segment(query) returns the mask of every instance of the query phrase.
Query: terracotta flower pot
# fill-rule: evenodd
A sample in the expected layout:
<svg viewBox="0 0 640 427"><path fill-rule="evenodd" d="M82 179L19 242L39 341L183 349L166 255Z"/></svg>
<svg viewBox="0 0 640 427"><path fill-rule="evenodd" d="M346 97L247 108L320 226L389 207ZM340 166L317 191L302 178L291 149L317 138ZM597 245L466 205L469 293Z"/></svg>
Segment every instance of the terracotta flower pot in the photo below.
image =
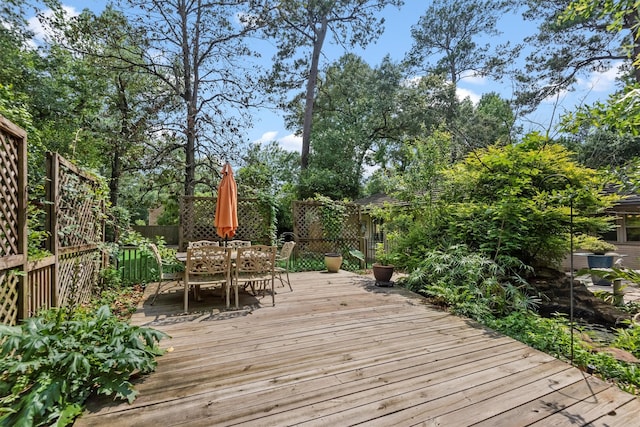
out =
<svg viewBox="0 0 640 427"><path fill-rule="evenodd" d="M390 282L394 271L394 265L385 265L375 264L372 266L374 277L377 282Z"/></svg>
<svg viewBox="0 0 640 427"><path fill-rule="evenodd" d="M337 273L341 266L343 259L342 255L338 253L326 253L324 258L326 269L327 267L328 272L333 273Z"/></svg>

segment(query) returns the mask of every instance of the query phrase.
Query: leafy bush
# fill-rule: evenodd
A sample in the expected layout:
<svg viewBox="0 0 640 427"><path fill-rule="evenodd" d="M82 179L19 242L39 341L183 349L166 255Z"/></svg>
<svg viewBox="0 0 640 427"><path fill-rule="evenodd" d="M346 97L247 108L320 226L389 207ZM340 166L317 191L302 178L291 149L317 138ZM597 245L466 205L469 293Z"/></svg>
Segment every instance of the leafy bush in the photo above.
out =
<svg viewBox="0 0 640 427"><path fill-rule="evenodd" d="M433 251L426 253L422 262L417 269L410 273L406 281L408 287L432 298L437 303L448 306L453 312L479 320L497 315L505 315L514 310L523 310L534 306L535 300L527 295L528 283L518 274L529 269L517 260L503 258L500 264L477 253L472 253L464 246L454 246L445 251Z"/></svg>
<svg viewBox="0 0 640 427"><path fill-rule="evenodd" d="M39 316L27 319L21 326L11 327L0 324L0 422L6 426L68 425L82 412L85 399L93 392L125 398L131 403L137 394L128 380L133 372L147 373L153 371L156 366L155 357L163 353L156 344L166 335L160 331L128 325L114 317L107 306L102 306L93 314L63 309L54 309L42 312Z"/></svg>
<svg viewBox="0 0 640 427"><path fill-rule="evenodd" d="M636 358L640 358L640 325L634 324L632 327L624 329L620 328L616 330L616 337L611 345L617 348L625 350L633 354Z"/></svg>
<svg viewBox="0 0 640 427"><path fill-rule="evenodd" d="M527 265L556 265L569 253L570 204L573 205L573 232L596 233L609 230L611 217L599 215L616 200L618 196L605 196L600 191L605 183L596 171L577 165L572 158L572 153L536 134L530 134L519 144L478 150L445 172L444 190L440 202L446 207L436 219L432 227L436 234L446 236L455 244L466 244L471 249L485 254L492 259L502 255L518 258Z"/></svg>
<svg viewBox="0 0 640 427"><path fill-rule="evenodd" d="M526 311L512 313L504 318L497 318L489 319L484 323L491 328L539 350L565 361L570 360L571 350L571 330L567 317L544 318L534 313ZM593 352L588 344L587 346L574 336L573 352L575 365L584 369L588 366L595 368L595 373L603 378L614 382L620 388L636 395L640 389L640 370L635 364L618 361L610 354L603 352ZM617 340L610 345L617 347L628 338L621 338L621 342ZM636 336L634 340L636 347L638 342Z"/></svg>
<svg viewBox="0 0 640 427"><path fill-rule="evenodd" d="M614 251L618 248L613 244L609 243L596 236L593 236L585 234L580 234L574 237L574 248L586 250L595 254L604 254L610 251Z"/></svg>

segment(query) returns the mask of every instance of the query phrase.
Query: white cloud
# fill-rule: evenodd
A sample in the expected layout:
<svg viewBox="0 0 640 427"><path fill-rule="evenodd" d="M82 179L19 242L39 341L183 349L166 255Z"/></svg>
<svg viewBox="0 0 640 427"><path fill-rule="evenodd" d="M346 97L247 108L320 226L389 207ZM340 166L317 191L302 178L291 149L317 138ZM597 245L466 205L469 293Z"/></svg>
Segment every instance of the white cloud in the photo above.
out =
<svg viewBox="0 0 640 427"><path fill-rule="evenodd" d="M575 93L566 89L562 89L554 94L548 96L541 101L541 103L546 104L555 104L560 105L562 104Z"/></svg>
<svg viewBox="0 0 640 427"><path fill-rule="evenodd" d="M487 81L486 77L480 75L472 71L466 71L468 72L462 74L459 79L460 81L464 80L465 83L475 85L486 85Z"/></svg>
<svg viewBox="0 0 640 427"><path fill-rule="evenodd" d="M261 144L268 143L275 140L278 133L277 131L270 131L263 133L259 139L252 141L255 143Z"/></svg>
<svg viewBox="0 0 640 427"><path fill-rule="evenodd" d="M281 146L281 148L287 151L294 151L301 152L302 142L302 138L293 134L287 135L281 138L278 138L279 131L267 131L262 134L261 137L253 141L253 143L266 144L275 141Z"/></svg>
<svg viewBox="0 0 640 427"><path fill-rule="evenodd" d="M481 97L482 96L470 90L458 87L456 89L456 94L459 99L462 100L468 97L469 97L473 104L477 104L479 101Z"/></svg>
<svg viewBox="0 0 640 427"><path fill-rule="evenodd" d="M616 78L622 75L622 72L618 66L615 66L608 70L603 72L595 72L590 75L588 79L578 79L578 86L596 92L607 93L611 92L614 88L616 82Z"/></svg>
<svg viewBox="0 0 640 427"><path fill-rule="evenodd" d="M46 40L48 36L47 31L48 31L42 24L38 16L33 16L27 20L28 24L28 28L34 33L34 41L40 43ZM64 13L67 17L73 17L79 15L79 13L74 7L70 6L62 6ZM45 18L49 18L53 16L53 11L49 9L40 14Z"/></svg>
<svg viewBox="0 0 640 427"><path fill-rule="evenodd" d="M287 151L292 151L301 152L302 146L302 137L294 134L290 134L277 140L282 148Z"/></svg>

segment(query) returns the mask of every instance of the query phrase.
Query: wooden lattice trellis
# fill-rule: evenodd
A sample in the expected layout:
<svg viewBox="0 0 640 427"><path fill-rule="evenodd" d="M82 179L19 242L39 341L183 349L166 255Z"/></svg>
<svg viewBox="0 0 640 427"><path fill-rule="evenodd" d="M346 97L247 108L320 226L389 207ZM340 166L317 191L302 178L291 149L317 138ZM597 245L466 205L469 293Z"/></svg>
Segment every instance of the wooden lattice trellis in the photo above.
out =
<svg viewBox="0 0 640 427"><path fill-rule="evenodd" d="M223 240L217 235L214 223L216 207L216 198L210 197L200 197L184 196L181 203L180 248L184 250L188 242L199 240ZM255 243L271 244L273 239L272 230L273 219L267 213L272 211L265 201L254 199L238 199L238 228L233 239L244 240L249 240Z"/></svg>
<svg viewBox="0 0 640 427"><path fill-rule="evenodd" d="M26 140L26 132L4 118L0 116L0 266L0 322L7 324L16 324L18 319L23 316L25 309L25 282L24 275L14 273L26 271L27 251L26 204L27 197L26 188L27 161Z"/></svg>
<svg viewBox="0 0 640 427"><path fill-rule="evenodd" d="M293 201L293 212L294 232L297 238L296 250L300 259L307 259L319 261L323 259L325 253L330 252L348 253L352 249L360 249L362 240L361 229L361 206L354 204L343 204L345 208L345 215L342 221L338 221L335 230L325 230L321 217L322 202L314 201Z"/></svg>
<svg viewBox="0 0 640 427"><path fill-rule="evenodd" d="M92 295L93 286L97 281L102 261L101 252L97 250L73 253L75 252L71 252L58 258L59 267L58 268L59 286L57 292L57 306L68 306L89 301Z"/></svg>
<svg viewBox="0 0 640 427"><path fill-rule="evenodd" d="M56 257L53 292L53 306L63 306L88 302L91 296L93 287L97 282L100 268L104 262L100 244L104 242L104 203L95 197L99 184L95 178L55 153L48 153L48 174L51 180L47 190L47 198L50 202L48 214L48 227L49 235L48 248Z"/></svg>
<svg viewBox="0 0 640 427"><path fill-rule="evenodd" d="M0 272L0 315L2 318L2 323L6 324L15 325L19 317L19 311L20 283L19 276L9 271L5 270Z"/></svg>
<svg viewBox="0 0 640 427"><path fill-rule="evenodd" d="M27 161L26 132L0 116L0 227L0 322L6 324L17 324L18 320L36 314L40 309L86 302L90 299L93 286L97 282L99 270L103 261L100 245L104 240L104 208L102 200L96 200L95 191L98 186L97 180L56 154L49 154L47 159L48 179L47 197L48 203L47 230L49 234L48 248L54 256L35 262L27 262L27 230L26 223L27 201Z"/></svg>

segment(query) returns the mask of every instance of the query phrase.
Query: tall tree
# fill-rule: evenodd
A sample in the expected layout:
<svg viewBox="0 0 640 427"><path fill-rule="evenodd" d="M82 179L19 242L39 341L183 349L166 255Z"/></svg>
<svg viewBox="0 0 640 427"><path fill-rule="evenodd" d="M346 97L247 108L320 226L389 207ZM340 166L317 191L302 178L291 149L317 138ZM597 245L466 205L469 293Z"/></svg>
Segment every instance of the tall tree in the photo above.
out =
<svg viewBox="0 0 640 427"><path fill-rule="evenodd" d="M375 147L397 134L394 118L398 113L397 96L402 78L401 71L386 57L380 69L373 69L359 57L353 54L346 54L328 68L326 73L320 80L316 97L309 167L300 182L300 197L305 198L311 197L317 192L337 200L358 197L364 167L368 161Z"/></svg>
<svg viewBox="0 0 640 427"><path fill-rule="evenodd" d="M293 226L292 213L292 201L297 200L295 183L298 182L299 168L299 156L297 152L284 150L275 140L265 144L256 143L249 146L243 158L242 166L237 170L236 176L239 192L246 194L251 194L261 197L267 195L275 201L278 232L291 231Z"/></svg>
<svg viewBox="0 0 640 427"><path fill-rule="evenodd" d="M414 43L407 56L407 61L415 68L429 74L445 74L454 86L465 74L501 76L504 69L519 51L520 45L512 49L508 43L499 45L494 48L488 43L484 44L478 43L481 38L501 35L497 28L498 19L511 10L513 0L434 0L420 18L418 24L411 27L411 33Z"/></svg>
<svg viewBox="0 0 640 427"><path fill-rule="evenodd" d="M90 140L98 153L101 165L95 165L108 177L111 205L117 206L120 193L120 182L124 174L144 169L143 161L150 157L156 160L159 156L149 156L142 148L152 146L147 142L153 137L156 147L160 139L151 133L160 126L158 119L175 98L166 86L131 63L142 62L144 41L137 35L123 14L108 6L98 17L88 10L71 20L59 18L67 15L57 16L49 22L52 33L63 43L75 52L99 52L99 54L75 54L76 58L85 62L90 71L88 80L102 83L99 90L92 91L91 99L100 101L100 113L85 122L76 134L76 141ZM118 57L124 51L128 55L126 61ZM127 48L112 51L114 45ZM165 152L162 160L157 161L167 162L168 157ZM91 33L85 32L90 27Z"/></svg>
<svg viewBox="0 0 640 427"><path fill-rule="evenodd" d="M268 14L265 21L271 24L264 28L267 35L276 39L278 48L270 81L286 91L298 88L301 81L306 82L302 135L301 168L306 169L309 163L309 157L315 95L321 55L327 35L331 33L336 44L348 47L360 46L364 47L377 38L383 31L384 18L375 14L390 5L399 7L404 4L404 0L315 0L304 2L297 0L266 0ZM291 66L286 66L288 61L292 62Z"/></svg>
<svg viewBox="0 0 640 427"><path fill-rule="evenodd" d="M526 69L516 76L523 86L517 94L521 104L533 109L544 99L572 87L579 77L595 72L603 72L622 63L626 64L636 82L640 82L640 67L630 65L637 59L640 50L639 15L637 1L612 1L600 2L576 0L525 0L524 18L539 23L539 32L525 40L534 50L527 58Z"/></svg>
<svg viewBox="0 0 640 427"><path fill-rule="evenodd" d="M476 106L468 99L464 100L457 116L450 126L450 130L458 144L454 158L461 159L475 149L487 147L494 144L503 146L514 142L515 135L519 129L515 124L516 116L508 101L504 100L496 93L483 94Z"/></svg>
<svg viewBox="0 0 640 427"><path fill-rule="evenodd" d="M250 61L245 60L254 53L244 44L245 37L254 31L248 2L241 0L206 1L202 0L119 0L119 4L125 9L134 32L144 43L141 47L118 43L119 38L104 38L113 42L107 50L96 53L144 71L160 81L181 103L175 106L173 113L165 115L163 128L158 131L164 135L182 135L180 139L172 138L184 152L184 194L193 196L197 182L202 181L210 187L220 162L234 157L239 143L242 124L250 121L247 111L256 94L253 78L255 71L249 68ZM196 180L196 167L208 167L208 172ZM93 30L89 25L87 31Z"/></svg>

